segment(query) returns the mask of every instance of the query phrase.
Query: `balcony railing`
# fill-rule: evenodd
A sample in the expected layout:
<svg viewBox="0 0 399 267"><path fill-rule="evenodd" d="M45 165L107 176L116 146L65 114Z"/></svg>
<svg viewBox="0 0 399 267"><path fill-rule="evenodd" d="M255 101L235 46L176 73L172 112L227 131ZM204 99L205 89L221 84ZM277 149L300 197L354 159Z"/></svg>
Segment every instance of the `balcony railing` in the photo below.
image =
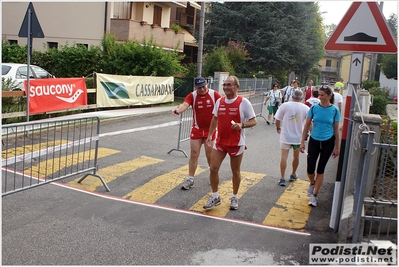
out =
<svg viewBox="0 0 399 267"><path fill-rule="evenodd" d="M142 42L144 38L148 41L153 36L156 44L161 45L165 48L174 50L178 45L177 50L183 52L184 44L184 33L176 32L168 28L163 28L157 25L149 24L144 21L138 21L126 19L111 19L110 30L111 35L115 35L118 41L135 40L139 42Z"/></svg>
<svg viewBox="0 0 399 267"><path fill-rule="evenodd" d="M321 66L320 71L325 72L327 72L338 73L339 69L340 68L328 67L322 67Z"/></svg>

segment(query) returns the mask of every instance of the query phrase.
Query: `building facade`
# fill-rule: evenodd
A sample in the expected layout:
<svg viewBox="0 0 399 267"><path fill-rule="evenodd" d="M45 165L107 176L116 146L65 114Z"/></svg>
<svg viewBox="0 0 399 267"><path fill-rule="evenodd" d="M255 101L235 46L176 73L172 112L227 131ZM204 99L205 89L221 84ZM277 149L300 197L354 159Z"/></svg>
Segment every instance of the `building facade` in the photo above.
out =
<svg viewBox="0 0 399 267"><path fill-rule="evenodd" d="M341 78L344 80L344 83L347 83L349 79L351 62L352 52L344 51L327 51L325 56L319 61L318 65L321 72L322 73L321 82L333 84ZM370 60L371 54L365 54L364 58L362 76L362 80L367 80L370 67Z"/></svg>
<svg viewBox="0 0 399 267"><path fill-rule="evenodd" d="M199 15L200 5L194 2L181 2L173 1L171 2L33 2L34 11L42 29L45 37L33 39L32 48L39 51L64 45L80 44L89 47L93 45L99 46L105 34L115 35L118 41L135 40L139 42L153 38L156 44L167 50L175 50L185 54L185 63L197 62L198 44L193 35L195 31L199 29ZM27 45L27 38L17 37L28 8L29 2L2 2L2 39L21 45ZM176 31L171 29L172 24L181 25L180 29Z"/></svg>

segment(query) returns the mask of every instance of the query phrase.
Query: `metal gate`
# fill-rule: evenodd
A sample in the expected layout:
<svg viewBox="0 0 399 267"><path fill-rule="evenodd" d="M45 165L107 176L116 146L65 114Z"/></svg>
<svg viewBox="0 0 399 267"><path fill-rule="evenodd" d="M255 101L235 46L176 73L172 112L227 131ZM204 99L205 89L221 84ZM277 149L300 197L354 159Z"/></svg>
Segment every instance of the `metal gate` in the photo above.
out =
<svg viewBox="0 0 399 267"><path fill-rule="evenodd" d="M354 197L354 203L355 221L352 239L352 243L365 242L369 243L373 240L383 240L390 241L397 244L397 145L390 144L389 135L391 126L389 121L386 131L386 137L382 140L388 143L378 143L374 142L374 132L365 130L362 134L361 157L355 184L356 191ZM372 191L371 196L365 194L366 190L367 178L370 162L371 155L375 153L378 155L377 170L372 186Z"/></svg>
<svg viewBox="0 0 399 267"><path fill-rule="evenodd" d="M98 117L87 117L89 118L69 119L50 119L45 121L20 123L2 126L2 196L10 194L79 174L90 172L81 178L78 182L82 182L87 176L92 175L100 179L107 191L110 191L103 178L96 174L97 168L97 163L100 121Z"/></svg>

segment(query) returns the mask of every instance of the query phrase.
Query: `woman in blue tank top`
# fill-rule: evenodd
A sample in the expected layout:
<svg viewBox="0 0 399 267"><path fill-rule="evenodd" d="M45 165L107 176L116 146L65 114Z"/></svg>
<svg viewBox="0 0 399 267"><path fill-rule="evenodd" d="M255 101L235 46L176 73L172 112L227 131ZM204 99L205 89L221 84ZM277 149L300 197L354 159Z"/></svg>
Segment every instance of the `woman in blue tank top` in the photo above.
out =
<svg viewBox="0 0 399 267"><path fill-rule="evenodd" d="M324 85L319 90L319 95L320 103L311 107L308 114L304 127L301 141L300 150L303 154L305 151L305 140L312 123L313 124L308 144L307 169L307 173L310 183L307 193L310 198L309 206L317 207L317 196L324 179L324 173L326 165L331 155L334 158L339 155L339 127L340 113L338 108L334 104L334 95L332 89L328 86ZM316 164L318 160L317 169L316 171Z"/></svg>

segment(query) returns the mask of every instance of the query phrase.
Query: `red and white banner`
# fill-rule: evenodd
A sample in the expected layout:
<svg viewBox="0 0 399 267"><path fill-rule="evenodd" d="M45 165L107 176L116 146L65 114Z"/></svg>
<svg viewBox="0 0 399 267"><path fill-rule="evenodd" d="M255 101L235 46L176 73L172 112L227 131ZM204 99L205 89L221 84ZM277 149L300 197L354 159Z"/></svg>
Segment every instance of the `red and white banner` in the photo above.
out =
<svg viewBox="0 0 399 267"><path fill-rule="evenodd" d="M56 78L52 79L36 79L30 80L30 87L27 93L29 93L29 112L30 114L47 112L72 108L84 105L87 105L87 91L84 78ZM27 81L25 80L24 88L27 88Z"/></svg>

